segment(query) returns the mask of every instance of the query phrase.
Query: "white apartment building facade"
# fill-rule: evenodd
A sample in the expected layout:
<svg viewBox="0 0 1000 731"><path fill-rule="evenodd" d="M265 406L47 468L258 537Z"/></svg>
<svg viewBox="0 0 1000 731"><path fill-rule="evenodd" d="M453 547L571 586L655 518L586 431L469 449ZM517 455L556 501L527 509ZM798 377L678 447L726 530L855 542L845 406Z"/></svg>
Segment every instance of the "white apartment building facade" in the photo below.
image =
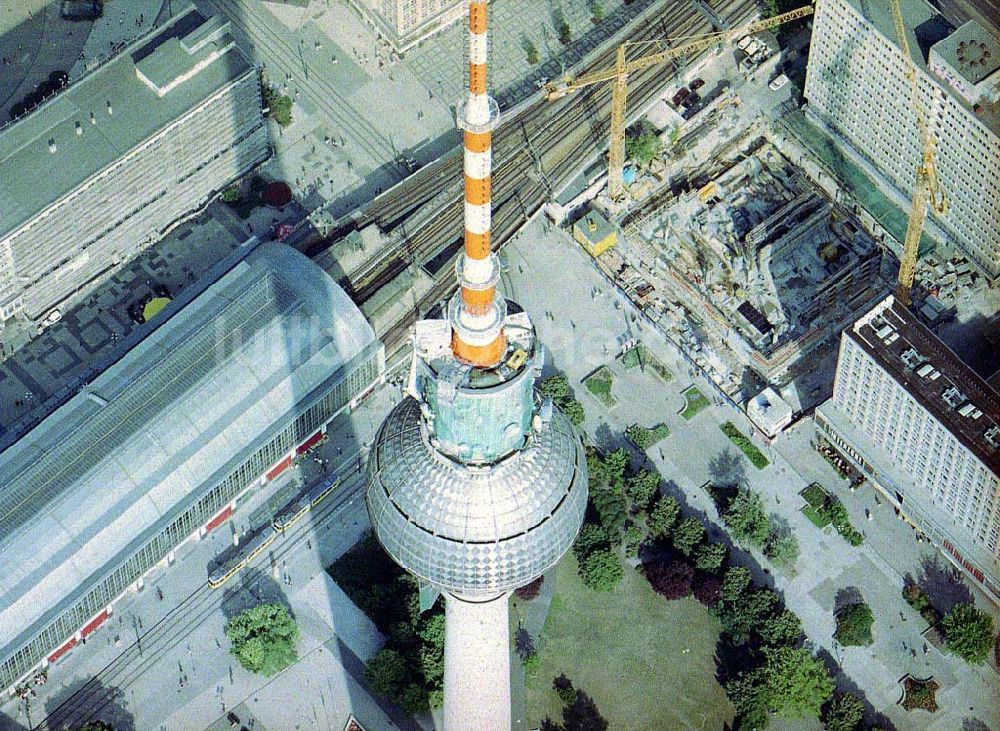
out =
<svg viewBox="0 0 1000 731"><path fill-rule="evenodd" d="M1000 43L973 20L955 29L925 0L900 0L925 116L938 142L937 165L939 179L949 204L947 214L934 218L950 244L963 251L991 281L1000 277L1000 82ZM831 131L847 153L868 162L882 180L910 201L922 148L905 61L897 42L888 0L819 0L816 7L805 89L808 115Z"/></svg>
<svg viewBox="0 0 1000 731"><path fill-rule="evenodd" d="M969 575L995 601L1000 603L1000 395L890 296L843 332L832 397L816 409L816 432L856 465L904 516L929 538L947 558Z"/></svg>
<svg viewBox="0 0 1000 731"><path fill-rule="evenodd" d="M467 0L350 0L351 4L392 44L397 51L403 52L425 38L440 30L465 15Z"/></svg>
<svg viewBox="0 0 1000 731"><path fill-rule="evenodd" d="M152 32L27 115L0 131L0 323L19 314L33 320L88 288L161 237L179 219L208 200L215 193L268 156L267 131L262 117L258 72L236 47L225 20L203 17L193 8Z"/></svg>

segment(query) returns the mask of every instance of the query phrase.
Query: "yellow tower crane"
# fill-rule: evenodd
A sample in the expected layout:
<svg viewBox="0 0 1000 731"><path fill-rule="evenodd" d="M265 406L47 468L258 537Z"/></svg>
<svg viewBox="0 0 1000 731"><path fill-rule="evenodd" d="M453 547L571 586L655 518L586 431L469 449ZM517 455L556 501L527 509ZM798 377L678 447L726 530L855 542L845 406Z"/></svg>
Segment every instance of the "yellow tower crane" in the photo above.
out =
<svg viewBox="0 0 1000 731"><path fill-rule="evenodd" d="M924 115L916 67L911 56L899 0L890 0L896 33L906 66L906 74L910 84L912 97L911 102L916 118L922 150L921 162L917 165L912 205L905 237L896 287L896 300L908 307L911 303L911 290L914 280L920 242L929 204L936 214L941 215L947 212L947 201L938 181L935 164L937 140L929 129Z"/></svg>
<svg viewBox="0 0 1000 731"><path fill-rule="evenodd" d="M812 4L734 29L702 35L677 46L629 61L626 57L627 51L632 46L653 44L662 45L665 41L628 42L618 46L614 68L546 84L546 99L551 101L588 86L613 81L609 153L609 195L614 200L621 200L624 195L623 171L625 156L626 111L627 101L627 82L630 75L636 71L687 55L699 52L721 43L731 42L744 36L775 27L784 23L811 15L813 9Z"/></svg>

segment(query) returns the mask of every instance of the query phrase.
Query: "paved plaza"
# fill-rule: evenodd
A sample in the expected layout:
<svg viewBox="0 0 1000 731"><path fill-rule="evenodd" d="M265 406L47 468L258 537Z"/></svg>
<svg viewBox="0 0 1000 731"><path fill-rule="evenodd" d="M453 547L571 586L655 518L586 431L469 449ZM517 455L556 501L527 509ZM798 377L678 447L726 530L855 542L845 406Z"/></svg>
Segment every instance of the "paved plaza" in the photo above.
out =
<svg viewBox="0 0 1000 731"><path fill-rule="evenodd" d="M801 619L810 643L829 663L842 669L837 675L839 688L857 690L877 713L883 714L899 729L959 729L965 719L977 719L993 727L1000 725L1000 708L994 703L1000 689L1000 679L990 667L970 667L958 658L944 655L931 645L925 655L921 633L928 625L902 599L903 575L922 576L924 560L938 556L926 543L916 543L914 531L897 519L890 508L877 505L870 486L853 493L810 445L813 432L812 420L801 421L772 448L760 445L772 464L760 472L743 459L717 426L728 419L748 434L753 431L743 413L721 403L714 390L649 322L645 322L598 272L587 254L564 232L535 219L505 250L509 266L503 283L506 293L531 312L542 340L552 353L555 367L564 371L587 412L586 431L596 443L610 448L623 444L622 433L627 425L666 423L672 432L665 442L649 450L649 456L688 513L698 515L723 532L712 498L700 487L712 478L721 455L736 456L748 484L764 497L769 511L787 520L803 551L793 577L763 571L770 565L761 555L736 551L736 560L751 567L759 580L772 584ZM805 504L797 492L815 480L845 503L853 524L868 537L860 548L853 548L830 528L821 532L798 510ZM857 590L876 613L874 646L842 649L832 643L834 601L842 591ZM908 713L896 704L901 694L898 680L906 673L935 676L942 685L937 697L941 708L936 714ZM624 342L638 338L674 372L668 385L637 369L626 371L614 357ZM601 365L608 365L616 376L612 392L619 403L609 411L581 385L581 379ZM680 417L685 402L681 392L692 383L717 402L688 422ZM1000 618L1000 611L973 593L978 604Z"/></svg>

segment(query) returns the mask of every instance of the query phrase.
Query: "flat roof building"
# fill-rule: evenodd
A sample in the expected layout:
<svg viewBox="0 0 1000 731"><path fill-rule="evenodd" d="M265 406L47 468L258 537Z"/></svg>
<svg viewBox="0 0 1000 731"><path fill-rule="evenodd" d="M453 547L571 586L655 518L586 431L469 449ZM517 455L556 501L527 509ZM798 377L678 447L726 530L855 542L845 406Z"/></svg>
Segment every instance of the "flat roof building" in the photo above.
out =
<svg viewBox="0 0 1000 731"><path fill-rule="evenodd" d="M180 544L222 524L241 493L277 478L308 445L315 444L329 421L383 376L385 351L359 310L327 274L304 256L281 244L264 244L181 309L0 456L0 688L11 687L36 667L53 663L105 620L119 597Z"/></svg>
<svg viewBox="0 0 1000 731"><path fill-rule="evenodd" d="M459 19L467 12L465 0L349 0L352 5L390 42L397 51L402 52Z"/></svg>
<svg viewBox="0 0 1000 731"><path fill-rule="evenodd" d="M193 7L126 47L124 51L49 99L36 109L0 130L0 324L20 312L32 320L89 286L162 237L173 223L268 156L268 145L256 69L236 46L226 20L205 17Z"/></svg>
<svg viewBox="0 0 1000 731"><path fill-rule="evenodd" d="M832 397L816 409L817 432L857 466L889 499L891 503L935 543L949 559L971 576L995 601L1000 602L1000 394L966 365L907 309L888 297L843 333Z"/></svg>
<svg viewBox="0 0 1000 731"><path fill-rule="evenodd" d="M911 56L917 70L917 83L928 128L938 141L936 164L940 185L948 200L948 212L933 218L950 243L963 251L990 280L1000 279L1000 49L993 34L972 20L956 29L925 0L900 0ZM913 107L911 84L906 75L908 66L899 47L888 0L819 0L816 7L805 89L808 115L834 134L834 139L882 184L911 200L923 146Z"/></svg>

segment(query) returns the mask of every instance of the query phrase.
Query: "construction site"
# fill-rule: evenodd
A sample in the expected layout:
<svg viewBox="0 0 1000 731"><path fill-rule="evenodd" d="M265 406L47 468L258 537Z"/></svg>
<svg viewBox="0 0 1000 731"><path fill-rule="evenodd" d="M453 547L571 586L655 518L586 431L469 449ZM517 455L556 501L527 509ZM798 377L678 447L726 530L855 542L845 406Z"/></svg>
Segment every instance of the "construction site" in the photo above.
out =
<svg viewBox="0 0 1000 731"><path fill-rule="evenodd" d="M624 285L649 318L669 333L730 395L737 395L748 367L763 381L784 386L796 372L789 370L836 334L889 286L882 276L882 250L847 210L835 204L774 146L767 134L753 134L731 149L729 157L714 159L716 174L705 183L702 175L666 195L653 195L638 217L624 227L622 245L605 250L597 264Z"/></svg>

